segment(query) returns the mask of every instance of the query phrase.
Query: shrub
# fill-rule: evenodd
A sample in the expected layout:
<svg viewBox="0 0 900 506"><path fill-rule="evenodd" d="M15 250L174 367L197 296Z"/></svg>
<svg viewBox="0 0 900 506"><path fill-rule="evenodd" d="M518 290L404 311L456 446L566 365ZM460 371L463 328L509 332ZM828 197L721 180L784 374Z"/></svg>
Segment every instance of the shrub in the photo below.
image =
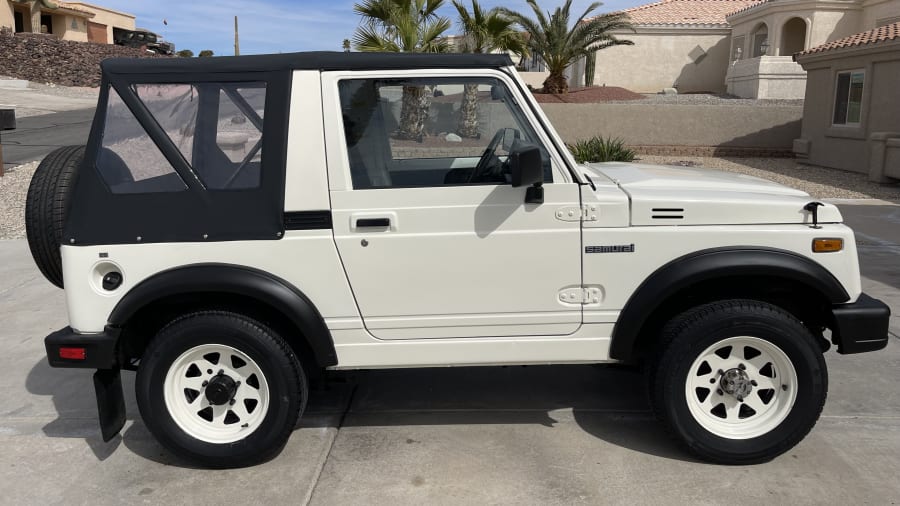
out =
<svg viewBox="0 0 900 506"><path fill-rule="evenodd" d="M630 162L634 160L635 152L628 148L620 138L607 138L596 136L586 140L581 140L572 145L566 145L574 156L577 162L581 163L590 162L606 162L613 161Z"/></svg>

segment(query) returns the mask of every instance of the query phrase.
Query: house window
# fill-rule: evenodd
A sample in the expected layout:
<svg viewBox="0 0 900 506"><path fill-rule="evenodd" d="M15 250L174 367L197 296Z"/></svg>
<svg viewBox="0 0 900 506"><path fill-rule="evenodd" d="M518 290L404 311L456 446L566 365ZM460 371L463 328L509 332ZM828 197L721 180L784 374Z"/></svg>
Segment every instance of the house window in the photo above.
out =
<svg viewBox="0 0 900 506"><path fill-rule="evenodd" d="M753 52L752 57L754 58L766 55L768 52L768 30L766 25L762 23L752 35Z"/></svg>
<svg viewBox="0 0 900 506"><path fill-rule="evenodd" d="M743 50L745 42L745 36L741 36L733 38L732 49L732 60L734 61L742 59Z"/></svg>
<svg viewBox="0 0 900 506"><path fill-rule="evenodd" d="M865 72L861 70L856 71L849 71L837 73L836 84L835 103L833 124L838 125L860 125L861 109L864 85Z"/></svg>

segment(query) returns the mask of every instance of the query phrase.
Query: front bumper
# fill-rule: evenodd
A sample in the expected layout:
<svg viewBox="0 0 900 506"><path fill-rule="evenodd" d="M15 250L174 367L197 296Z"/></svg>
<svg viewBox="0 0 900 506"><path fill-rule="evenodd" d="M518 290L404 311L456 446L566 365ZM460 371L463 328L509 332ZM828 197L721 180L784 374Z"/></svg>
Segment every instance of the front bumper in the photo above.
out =
<svg viewBox="0 0 900 506"><path fill-rule="evenodd" d="M76 332L70 327L66 327L49 335L45 338L45 346L50 367L70 368L115 369L119 367L119 362L117 358L117 345L120 329L107 326L101 334L81 334ZM84 348L84 358L63 358L60 352L61 348Z"/></svg>
<svg viewBox="0 0 900 506"><path fill-rule="evenodd" d="M889 307L881 301L862 293L854 304L836 304L831 307L834 318L834 325L832 329L832 340L838 347L838 353L849 354L880 350L886 347L889 337L888 331L891 311Z"/></svg>

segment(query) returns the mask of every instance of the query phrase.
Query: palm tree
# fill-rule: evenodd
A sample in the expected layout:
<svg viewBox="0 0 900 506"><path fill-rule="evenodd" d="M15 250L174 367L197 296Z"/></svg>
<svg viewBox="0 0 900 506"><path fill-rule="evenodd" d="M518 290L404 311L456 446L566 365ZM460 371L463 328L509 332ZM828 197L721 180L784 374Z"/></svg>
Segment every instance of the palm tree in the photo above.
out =
<svg viewBox="0 0 900 506"><path fill-rule="evenodd" d="M520 13L506 9L501 9L529 34L528 45L530 50L541 57L550 73L543 85L543 92L548 93L568 93L568 85L564 72L573 63L582 57L586 57L592 52L616 45L633 45L632 41L617 38L609 32L620 30L634 30L626 13L610 13L588 18L590 13L600 7L600 2L592 3L570 28L570 9L572 0L567 0L563 6L556 8L552 14L543 12L535 0L527 0L528 5L533 9L536 20Z"/></svg>
<svg viewBox="0 0 900 506"><path fill-rule="evenodd" d="M472 9L471 14L459 0L452 0L453 6L457 9L459 16L459 23L464 33L464 41L459 49L463 52L482 53L489 53L497 50L513 52L523 56L527 53L527 48L524 38L515 28L515 22L496 8L485 11L476 0L472 0ZM477 84L465 84L457 131L461 137L478 137L477 104Z"/></svg>
<svg viewBox="0 0 900 506"><path fill-rule="evenodd" d="M443 35L451 26L450 20L436 13L444 4L444 0L365 0L354 5L354 9L363 19L352 40L357 50L371 52L414 52L435 53L448 52L450 48L449 42ZM423 136L430 103L429 95L432 91L432 87L422 86L404 86L400 121L396 137L403 139L419 139Z"/></svg>

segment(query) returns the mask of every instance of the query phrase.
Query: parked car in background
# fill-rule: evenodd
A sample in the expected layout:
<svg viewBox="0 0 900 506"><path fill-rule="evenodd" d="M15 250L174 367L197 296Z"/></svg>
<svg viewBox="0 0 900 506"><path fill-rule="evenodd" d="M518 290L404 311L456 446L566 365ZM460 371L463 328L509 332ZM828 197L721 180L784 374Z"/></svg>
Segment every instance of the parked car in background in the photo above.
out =
<svg viewBox="0 0 900 506"><path fill-rule="evenodd" d="M175 53L175 45L165 40L157 34L145 29L128 30L115 28L113 36L114 38L114 44L129 47L146 47L147 50L158 54L171 55Z"/></svg>

